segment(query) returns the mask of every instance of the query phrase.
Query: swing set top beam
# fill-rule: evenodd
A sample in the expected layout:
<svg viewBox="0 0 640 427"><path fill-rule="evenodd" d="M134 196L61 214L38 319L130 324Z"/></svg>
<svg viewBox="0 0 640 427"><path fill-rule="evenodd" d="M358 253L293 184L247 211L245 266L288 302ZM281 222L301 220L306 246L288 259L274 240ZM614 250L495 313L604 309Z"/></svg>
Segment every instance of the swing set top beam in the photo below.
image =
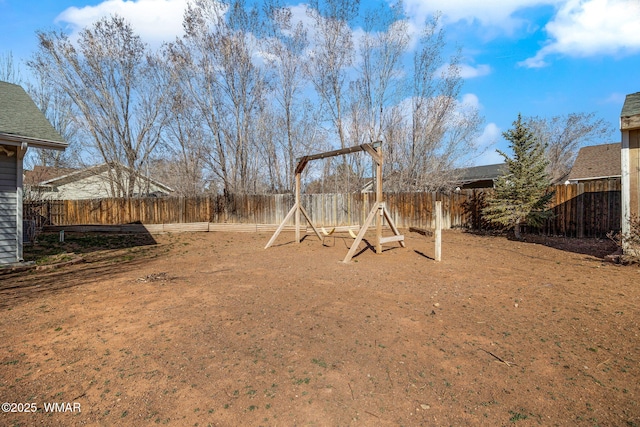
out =
<svg viewBox="0 0 640 427"><path fill-rule="evenodd" d="M375 147L379 147L381 143L379 142L374 142L373 144L367 143L355 146L325 152L301 157L297 159L298 161L295 171L297 175L303 171L309 161L343 155L361 151L365 151L372 155L372 156L376 162L382 161L380 160Z"/></svg>

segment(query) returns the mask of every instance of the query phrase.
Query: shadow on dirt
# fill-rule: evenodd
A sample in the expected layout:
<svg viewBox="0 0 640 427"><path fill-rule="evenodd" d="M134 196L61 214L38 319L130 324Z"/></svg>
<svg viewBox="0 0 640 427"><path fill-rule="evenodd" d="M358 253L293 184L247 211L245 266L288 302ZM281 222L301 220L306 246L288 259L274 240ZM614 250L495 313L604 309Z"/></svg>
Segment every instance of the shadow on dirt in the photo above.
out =
<svg viewBox="0 0 640 427"><path fill-rule="evenodd" d="M58 269L49 270L45 272L33 270L0 276L0 309L10 308L23 301L47 295L53 295L77 286L93 283L113 275L115 270L119 272L139 268L148 261L143 254L138 254L137 258L132 260L121 254L114 254L110 256L101 257L99 261L82 263Z"/></svg>
<svg viewBox="0 0 640 427"><path fill-rule="evenodd" d="M617 245L609 239L585 238L555 237L525 234L522 241L526 243L534 243L560 250L587 255L602 259L606 256L615 253L618 249ZM515 240L514 236L509 236L510 240Z"/></svg>
<svg viewBox="0 0 640 427"><path fill-rule="evenodd" d="M558 236L546 236L534 234L523 234L520 240L516 239L512 232L507 233L503 232L491 231L465 230L466 233L481 236L485 236L499 238L505 238L512 241L519 241L525 243L530 243L539 244L556 249L569 252L587 255L602 259L606 256L615 253L618 249L617 245L612 241L608 239L588 238L577 238Z"/></svg>
<svg viewBox="0 0 640 427"><path fill-rule="evenodd" d="M24 246L23 255L27 264L32 263L33 267L26 270L4 271L0 278L0 308L7 308L38 295L54 294L69 288L97 281L112 275L117 271L135 268L144 263L149 256L156 253L157 241L148 233L115 234L107 233L65 233L63 242L59 233L41 233L34 243ZM73 260L74 265L66 265L65 261ZM56 265L63 265L59 269Z"/></svg>
<svg viewBox="0 0 640 427"><path fill-rule="evenodd" d="M63 242L59 233L41 233L33 244L24 246L24 257L25 261L34 261L38 263L46 262L46 257L49 257L66 253L85 254L97 251L119 249L124 249L158 244L150 233L121 234L99 233L68 233L63 234Z"/></svg>
<svg viewBox="0 0 640 427"><path fill-rule="evenodd" d="M414 250L415 253L427 259L435 261L435 258L432 257L420 251L416 250Z"/></svg>

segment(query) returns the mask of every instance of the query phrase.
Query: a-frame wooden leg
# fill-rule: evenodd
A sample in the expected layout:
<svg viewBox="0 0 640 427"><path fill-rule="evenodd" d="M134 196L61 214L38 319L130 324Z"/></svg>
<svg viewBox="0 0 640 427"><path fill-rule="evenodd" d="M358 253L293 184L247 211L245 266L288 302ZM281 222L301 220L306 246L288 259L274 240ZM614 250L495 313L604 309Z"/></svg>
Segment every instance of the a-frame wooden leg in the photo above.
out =
<svg viewBox="0 0 640 427"><path fill-rule="evenodd" d="M302 205L300 205L300 210L307 221L308 223L311 227L316 235L317 235L318 239L322 241L323 239L319 232L314 225L311 220L310 217Z"/></svg>
<svg viewBox="0 0 640 427"><path fill-rule="evenodd" d="M312 222L308 214L302 205L296 203L291 209L288 213L271 238L267 244L264 249L268 248L274 243L276 239L279 235L287 222L298 210L300 211L315 233L319 240L323 240L319 232ZM299 244L299 231L296 236L296 240ZM299 230L299 226L295 227Z"/></svg>
<svg viewBox="0 0 640 427"><path fill-rule="evenodd" d="M274 234L271 238L267 244L264 249L266 249L270 247L274 242L284 227L287 222L291 217L296 212L298 208L298 204L296 203L291 209L286 216L282 222L276 230Z"/></svg>
<svg viewBox="0 0 640 427"><path fill-rule="evenodd" d="M399 240L398 240L402 247L406 247L404 240L404 236L402 236L392 220L390 215L385 206L383 209L384 215L391 229L395 236L399 236L403 238Z"/></svg>
<svg viewBox="0 0 640 427"><path fill-rule="evenodd" d="M380 204L376 202L372 208L359 232L354 241L349 251L342 262L347 263L351 260L359 246L359 245L363 238L373 219L378 212L379 205Z"/></svg>

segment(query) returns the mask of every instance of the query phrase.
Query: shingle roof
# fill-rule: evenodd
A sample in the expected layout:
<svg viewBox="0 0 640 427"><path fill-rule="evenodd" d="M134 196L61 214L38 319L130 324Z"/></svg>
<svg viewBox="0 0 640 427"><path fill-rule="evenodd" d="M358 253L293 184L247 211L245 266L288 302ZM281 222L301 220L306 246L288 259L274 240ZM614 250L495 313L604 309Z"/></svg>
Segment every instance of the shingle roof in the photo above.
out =
<svg viewBox="0 0 640 427"><path fill-rule="evenodd" d="M98 175L107 171L114 165L104 163L98 165L92 166L82 169L70 169L69 173L59 175L46 180L42 180L37 184L42 185L48 185L57 186L80 180L92 176ZM146 177L136 172L140 180L146 180L163 189L168 192L173 192L174 190L170 187L154 179ZM132 170L124 165L119 165L119 167L128 171Z"/></svg>
<svg viewBox="0 0 640 427"><path fill-rule="evenodd" d="M5 82L0 81L0 140L3 139L17 140L22 138L36 146L44 148L59 148L64 149L66 144L63 138L53 127L44 115L38 108L31 98L24 90L21 86Z"/></svg>
<svg viewBox="0 0 640 427"><path fill-rule="evenodd" d="M568 181L581 180L585 180L601 178L617 177L621 176L621 143L614 143L612 144L607 144L583 147L579 151L571 171L567 179Z"/></svg>
<svg viewBox="0 0 640 427"><path fill-rule="evenodd" d="M628 94L626 97L621 114L621 117L628 117L640 114L640 91L632 94Z"/></svg>
<svg viewBox="0 0 640 427"><path fill-rule="evenodd" d="M496 179L500 176L505 172L506 165L503 163L501 164L497 164L478 166L460 169L458 170L459 174L459 180L465 182L482 181L487 180Z"/></svg>
<svg viewBox="0 0 640 427"><path fill-rule="evenodd" d="M77 169L71 168L67 168L49 167L45 166L35 165L33 169L24 171L24 184L34 186L46 181L69 174L73 172L77 171Z"/></svg>

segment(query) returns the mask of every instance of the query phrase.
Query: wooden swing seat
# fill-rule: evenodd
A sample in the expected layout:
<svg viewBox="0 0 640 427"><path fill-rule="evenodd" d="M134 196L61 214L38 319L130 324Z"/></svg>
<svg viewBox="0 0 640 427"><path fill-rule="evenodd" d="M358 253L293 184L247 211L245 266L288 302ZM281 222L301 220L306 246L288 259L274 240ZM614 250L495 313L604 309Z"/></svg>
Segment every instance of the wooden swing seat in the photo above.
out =
<svg viewBox="0 0 640 427"><path fill-rule="evenodd" d="M348 232L349 236L354 239L358 238L357 237L357 234L351 226L347 226L345 230L344 227L333 227L331 230L327 231L326 227L321 227L320 230L323 235L323 245L325 245L325 239L329 237L333 236L334 240L334 246L335 244L335 237L334 233L344 232Z"/></svg>

